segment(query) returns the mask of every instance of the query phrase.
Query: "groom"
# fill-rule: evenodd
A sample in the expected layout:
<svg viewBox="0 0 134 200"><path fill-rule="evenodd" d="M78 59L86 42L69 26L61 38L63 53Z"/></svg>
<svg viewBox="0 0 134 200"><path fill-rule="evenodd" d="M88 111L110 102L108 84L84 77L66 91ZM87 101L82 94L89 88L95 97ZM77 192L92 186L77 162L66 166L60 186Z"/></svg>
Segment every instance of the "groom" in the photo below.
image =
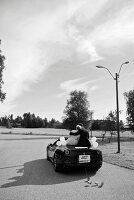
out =
<svg viewBox="0 0 134 200"><path fill-rule="evenodd" d="M91 145L89 139L89 135L88 131L84 128L82 123L79 123L76 127L77 132L75 133L72 132L69 134L74 135L80 135L80 136L77 146L82 147L89 147L90 149Z"/></svg>

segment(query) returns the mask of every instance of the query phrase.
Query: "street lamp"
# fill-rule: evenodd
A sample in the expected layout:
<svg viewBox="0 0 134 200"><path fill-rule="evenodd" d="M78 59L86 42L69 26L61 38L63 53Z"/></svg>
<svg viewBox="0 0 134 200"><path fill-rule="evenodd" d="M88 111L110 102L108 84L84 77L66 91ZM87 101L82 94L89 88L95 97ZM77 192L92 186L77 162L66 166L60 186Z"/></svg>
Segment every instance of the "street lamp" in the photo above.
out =
<svg viewBox="0 0 134 200"><path fill-rule="evenodd" d="M121 64L121 65L118 73L115 73L115 77L114 77L108 68L101 66L95 66L98 68L102 68L107 70L110 74L115 81L116 79L116 98L117 112L116 110L117 114L117 129L118 139L117 137L118 141L118 149L117 153L120 153L120 137L119 122L119 107L118 92L118 81L121 69L124 64L128 64L130 62L128 61L125 62Z"/></svg>

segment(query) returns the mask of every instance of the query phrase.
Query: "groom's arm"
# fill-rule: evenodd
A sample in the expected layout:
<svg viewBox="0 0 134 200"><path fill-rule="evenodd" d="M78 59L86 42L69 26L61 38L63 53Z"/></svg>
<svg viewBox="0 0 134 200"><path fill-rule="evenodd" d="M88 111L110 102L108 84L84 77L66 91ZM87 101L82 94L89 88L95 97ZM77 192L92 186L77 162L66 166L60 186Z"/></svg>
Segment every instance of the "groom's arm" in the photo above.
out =
<svg viewBox="0 0 134 200"><path fill-rule="evenodd" d="M79 132L75 130L71 130L73 131L70 131L70 135L75 135L73 136L79 135Z"/></svg>

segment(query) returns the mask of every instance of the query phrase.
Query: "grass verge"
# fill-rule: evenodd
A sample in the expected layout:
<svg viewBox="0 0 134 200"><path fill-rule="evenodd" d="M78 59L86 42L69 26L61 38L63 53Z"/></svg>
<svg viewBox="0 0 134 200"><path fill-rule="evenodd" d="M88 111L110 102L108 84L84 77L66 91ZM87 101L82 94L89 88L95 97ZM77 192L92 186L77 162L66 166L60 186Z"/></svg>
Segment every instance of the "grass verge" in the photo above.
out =
<svg viewBox="0 0 134 200"><path fill-rule="evenodd" d="M134 170L134 138L121 138L120 145L120 153L117 153L118 147L117 140L115 137L109 144L106 140L103 142L99 142L99 149L102 151L103 155L103 161L106 162L123 167Z"/></svg>

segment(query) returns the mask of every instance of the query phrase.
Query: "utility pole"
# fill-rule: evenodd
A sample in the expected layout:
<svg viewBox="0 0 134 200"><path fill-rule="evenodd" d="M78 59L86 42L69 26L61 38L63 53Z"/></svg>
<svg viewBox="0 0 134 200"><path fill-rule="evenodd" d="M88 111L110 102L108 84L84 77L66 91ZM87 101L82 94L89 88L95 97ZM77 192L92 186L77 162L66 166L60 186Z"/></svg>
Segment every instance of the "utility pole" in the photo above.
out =
<svg viewBox="0 0 134 200"><path fill-rule="evenodd" d="M129 63L129 61L127 61L121 64L121 65L118 73L115 73L115 77L114 77L108 68L101 66L95 66L98 68L102 68L107 70L112 77L116 82L116 98L117 112L116 110L117 114L116 112L117 118L116 116L117 120L116 118L117 124L117 135L118 149L117 153L120 153L120 134L119 119L119 107L118 92L118 81L120 73L121 70L123 65L125 64L125 65Z"/></svg>
<svg viewBox="0 0 134 200"><path fill-rule="evenodd" d="M118 149L117 153L120 153L120 137L119 124L119 106L118 93L118 82L119 74L116 73L115 75L116 85L116 97L117 111L116 110L117 114L116 112L117 118L117 135L118 137L117 136L118 144Z"/></svg>

